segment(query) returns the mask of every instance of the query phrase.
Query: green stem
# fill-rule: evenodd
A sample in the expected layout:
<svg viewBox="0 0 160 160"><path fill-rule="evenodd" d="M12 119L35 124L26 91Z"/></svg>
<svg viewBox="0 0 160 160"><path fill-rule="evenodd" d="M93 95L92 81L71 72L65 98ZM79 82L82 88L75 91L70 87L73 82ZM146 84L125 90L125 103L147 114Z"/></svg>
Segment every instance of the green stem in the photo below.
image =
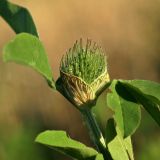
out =
<svg viewBox="0 0 160 160"><path fill-rule="evenodd" d="M92 115L91 109L90 109L86 107L87 108L81 111L81 112L90 132L90 136L92 140L96 146L99 152L102 153L105 160L111 160L111 157L107 149L104 138L96 121L93 114Z"/></svg>

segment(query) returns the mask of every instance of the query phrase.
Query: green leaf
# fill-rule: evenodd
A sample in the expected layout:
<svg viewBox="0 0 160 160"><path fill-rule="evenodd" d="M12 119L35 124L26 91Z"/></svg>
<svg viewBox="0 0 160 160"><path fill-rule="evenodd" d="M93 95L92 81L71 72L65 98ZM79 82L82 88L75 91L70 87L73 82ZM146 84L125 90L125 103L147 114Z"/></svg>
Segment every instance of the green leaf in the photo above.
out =
<svg viewBox="0 0 160 160"><path fill-rule="evenodd" d="M118 127L115 127L114 121L113 119L109 119L107 123L106 134L106 140L108 148L108 149L111 155L114 160L134 160L133 151L131 140L130 136L128 136L128 137L124 139L122 136L121 132Z"/></svg>
<svg viewBox="0 0 160 160"><path fill-rule="evenodd" d="M38 38L32 35L26 33L22 33L17 35L16 36L16 37L5 46L3 50L3 57L4 61L13 61L17 63L23 64L31 67L37 71L45 77L51 87L53 88L55 87L53 79L52 74L51 68L48 62L48 58L47 58L45 50L42 44Z"/></svg>
<svg viewBox="0 0 160 160"><path fill-rule="evenodd" d="M12 28L17 34L23 32L29 33L34 35L38 37L38 33L37 32L36 27L30 14L28 10L27 9L20 6L14 4L6 0L0 0L0 14L3 18Z"/></svg>
<svg viewBox="0 0 160 160"><path fill-rule="evenodd" d="M143 94L149 95L155 97L157 100L158 101L160 102L160 84L152 81L144 80L126 80L123 82L126 82L133 86L137 88L142 92L143 92Z"/></svg>
<svg viewBox="0 0 160 160"><path fill-rule="evenodd" d="M101 154L99 154L97 155L95 160L104 160L103 155Z"/></svg>
<svg viewBox="0 0 160 160"><path fill-rule="evenodd" d="M141 104L152 117L160 126L160 84L151 81L141 80L131 80L129 81L125 80L127 81L122 81L120 82L126 90L128 90L137 101L137 102Z"/></svg>
<svg viewBox="0 0 160 160"><path fill-rule="evenodd" d="M139 106L131 94L123 87L120 84L118 80L113 80L112 83L109 88L110 91L107 95L107 101L108 107L112 109L114 112L114 119L121 132L124 137L126 137L134 133L135 131L138 127L139 126L141 117L140 108ZM123 98L124 96L125 98L125 99ZM122 96L119 95L124 95Z"/></svg>
<svg viewBox="0 0 160 160"><path fill-rule="evenodd" d="M104 160L101 158L103 158L101 154L99 155L97 151L89 147L88 147L81 143L70 138L66 135L66 132L62 131L46 131L39 134L35 141L42 144L47 146L55 150L71 157L80 160Z"/></svg>
<svg viewBox="0 0 160 160"><path fill-rule="evenodd" d="M124 142L125 149L127 150L127 154L129 155L130 159L130 160L134 160L134 156L132 143L131 138L129 135L127 138L121 140ZM121 137L122 139L122 136Z"/></svg>

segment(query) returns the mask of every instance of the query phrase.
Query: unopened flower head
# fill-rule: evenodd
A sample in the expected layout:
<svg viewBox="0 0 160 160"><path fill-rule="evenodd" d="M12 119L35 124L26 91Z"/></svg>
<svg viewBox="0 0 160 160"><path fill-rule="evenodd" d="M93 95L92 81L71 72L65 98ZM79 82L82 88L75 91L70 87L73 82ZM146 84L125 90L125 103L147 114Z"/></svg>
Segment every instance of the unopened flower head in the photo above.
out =
<svg viewBox="0 0 160 160"><path fill-rule="evenodd" d="M69 49L67 53L63 57L61 61L60 70L60 72L63 84L62 84L66 94L68 95L77 106L82 106L89 102L94 100L96 97L96 92L104 87L109 81L109 76L107 70L107 61L106 57L101 48L96 43L92 43L91 40L87 40L86 46L83 46L82 41L81 39L80 41L76 41L76 42L73 47Z"/></svg>

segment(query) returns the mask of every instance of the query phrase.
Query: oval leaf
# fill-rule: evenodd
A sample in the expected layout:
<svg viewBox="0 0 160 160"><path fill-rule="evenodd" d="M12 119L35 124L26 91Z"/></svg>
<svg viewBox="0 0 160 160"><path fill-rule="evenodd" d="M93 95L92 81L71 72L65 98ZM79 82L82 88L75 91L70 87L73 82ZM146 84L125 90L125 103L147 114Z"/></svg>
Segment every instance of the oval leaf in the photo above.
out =
<svg viewBox="0 0 160 160"><path fill-rule="evenodd" d="M138 91L140 91L153 101L154 101L159 104L160 104L160 84L152 81L144 80L124 80L126 81L122 81L122 83L127 83L138 89L140 90Z"/></svg>
<svg viewBox="0 0 160 160"><path fill-rule="evenodd" d="M135 98L146 110L159 125L160 125L160 84L151 81L141 80L131 80L129 81L125 80L127 81L122 81L120 82L123 87L131 93Z"/></svg>
<svg viewBox="0 0 160 160"><path fill-rule="evenodd" d="M28 10L27 9L20 6L14 4L6 0L0 0L0 14L5 21L9 24L16 33L19 33L24 32L32 34L38 37L38 33L37 32L36 27L32 18Z"/></svg>
<svg viewBox="0 0 160 160"><path fill-rule="evenodd" d="M66 135L66 132L62 131L46 131L39 134L35 141L42 144L52 148L53 149L60 152L73 158L75 158L79 160L103 160L101 155L99 155L97 151L81 143L70 138Z"/></svg>
<svg viewBox="0 0 160 160"><path fill-rule="evenodd" d="M126 137L134 133L135 131L138 127L140 123L141 116L140 109L139 105L134 101L136 100L132 98L134 97L123 87L120 84L117 80L113 80L111 85L109 88L110 92L107 95L107 101L108 107L112 109L114 112L114 119L121 132L124 137ZM126 99L122 98L125 97ZM124 96L121 96L122 95Z"/></svg>
<svg viewBox="0 0 160 160"><path fill-rule="evenodd" d="M44 48L42 44L38 38L30 34L24 33L20 33L22 34L19 34L11 41L7 44L6 45L3 50L3 57L4 61L13 61L17 63L23 64L31 67L37 71L45 77L51 87L54 88L54 82L53 80L51 68L48 62L48 59Z"/></svg>
<svg viewBox="0 0 160 160"><path fill-rule="evenodd" d="M109 119L107 123L106 132L106 140L108 148L109 151L111 155L114 160L134 160L133 151L131 140L130 136L129 136L126 138L125 139L123 138L121 133L119 129L117 128L119 127L115 127L114 121L113 119Z"/></svg>

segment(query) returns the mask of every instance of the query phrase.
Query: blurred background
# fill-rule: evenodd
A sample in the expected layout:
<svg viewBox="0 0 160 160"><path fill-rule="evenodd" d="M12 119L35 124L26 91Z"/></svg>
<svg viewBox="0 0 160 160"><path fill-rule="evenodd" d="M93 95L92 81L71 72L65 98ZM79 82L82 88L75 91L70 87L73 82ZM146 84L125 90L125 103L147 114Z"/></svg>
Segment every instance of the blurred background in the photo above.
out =
<svg viewBox="0 0 160 160"><path fill-rule="evenodd" d="M12 0L12 2L19 4L28 8L32 15L47 52L55 80L59 77L59 64L62 56L68 48L72 47L73 43L80 38L90 38L100 44L105 51L108 57L108 66L110 75L112 79L116 78L127 79L145 79L160 82L160 0L115 0L111 1L107 0L87 0L83 1L73 0L36 0L32 1L24 0ZM47 85L41 76L31 69L23 66L12 63L6 63L2 62L2 54L0 55L0 160L30 160L42 160L61 159L68 160L68 159L45 147L35 143L34 140L38 133L47 129L53 129L66 130L71 137L88 145L93 146L89 138L86 128L78 111L57 92L53 92ZM135 156L135 160L159 160L160 154L160 130L158 126L146 112L142 109L142 120L139 128L133 137L133 141ZM0 16L0 53L5 43L16 35ZM101 96L95 109L99 121L104 129L106 119L109 115L108 111L104 116L105 104L99 105L105 100L105 96Z"/></svg>

